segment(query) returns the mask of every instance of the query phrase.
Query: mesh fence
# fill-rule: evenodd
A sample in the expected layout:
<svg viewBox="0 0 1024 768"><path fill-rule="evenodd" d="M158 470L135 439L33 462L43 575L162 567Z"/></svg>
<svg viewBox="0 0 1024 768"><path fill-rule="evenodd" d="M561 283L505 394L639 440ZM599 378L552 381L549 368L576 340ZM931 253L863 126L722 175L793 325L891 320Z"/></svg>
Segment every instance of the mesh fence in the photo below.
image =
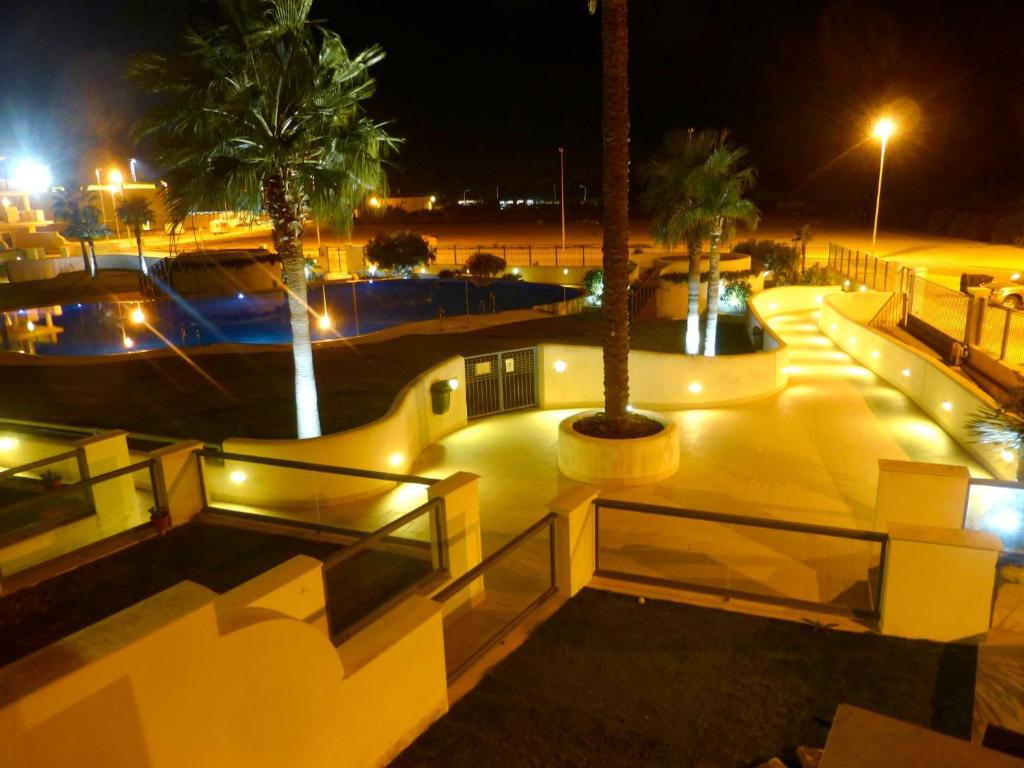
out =
<svg viewBox="0 0 1024 768"><path fill-rule="evenodd" d="M908 314L918 319L956 341L961 341L966 337L967 321L970 299L967 295L932 282L915 275L909 282Z"/></svg>

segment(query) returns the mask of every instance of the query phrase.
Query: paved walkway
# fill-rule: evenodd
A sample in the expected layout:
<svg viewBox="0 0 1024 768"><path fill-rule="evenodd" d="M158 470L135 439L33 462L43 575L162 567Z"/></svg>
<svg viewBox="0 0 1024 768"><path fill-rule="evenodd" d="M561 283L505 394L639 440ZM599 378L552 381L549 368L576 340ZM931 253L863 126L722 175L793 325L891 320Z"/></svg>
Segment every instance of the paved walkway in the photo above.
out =
<svg viewBox="0 0 1024 768"><path fill-rule="evenodd" d="M658 484L613 492L616 497L715 511L858 528L873 528L878 458L964 464L977 476L989 476L978 464L908 398L838 349L817 329L814 311L773 318L772 325L791 348L790 386L776 396L729 408L685 410L668 413L680 426L681 467L674 476ZM481 512L488 551L538 518L551 500L570 482L557 468L557 424L574 410L519 412L483 419L431 446L417 458L413 473L440 476L461 469L481 474Z"/></svg>

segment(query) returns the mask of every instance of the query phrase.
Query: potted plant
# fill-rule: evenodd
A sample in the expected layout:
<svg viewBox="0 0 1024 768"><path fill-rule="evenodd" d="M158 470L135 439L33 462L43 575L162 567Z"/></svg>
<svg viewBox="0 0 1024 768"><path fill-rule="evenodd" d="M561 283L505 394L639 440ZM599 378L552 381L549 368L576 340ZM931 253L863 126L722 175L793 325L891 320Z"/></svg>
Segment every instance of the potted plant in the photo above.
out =
<svg viewBox="0 0 1024 768"><path fill-rule="evenodd" d="M168 511L158 506L154 506L149 509L150 522L161 536L170 529L172 525L171 517Z"/></svg>
<svg viewBox="0 0 1024 768"><path fill-rule="evenodd" d="M46 492L55 490L63 486L63 481L62 476L59 472L49 469L40 474L40 479Z"/></svg>

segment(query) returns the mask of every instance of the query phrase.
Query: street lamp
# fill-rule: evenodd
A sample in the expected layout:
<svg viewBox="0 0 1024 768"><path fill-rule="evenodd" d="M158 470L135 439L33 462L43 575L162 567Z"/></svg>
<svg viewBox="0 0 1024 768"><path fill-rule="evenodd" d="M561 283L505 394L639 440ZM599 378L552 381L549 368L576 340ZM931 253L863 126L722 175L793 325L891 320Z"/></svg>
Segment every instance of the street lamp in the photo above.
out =
<svg viewBox="0 0 1024 768"><path fill-rule="evenodd" d="M883 117L877 120L873 128L872 135L880 141L881 148L880 153L880 161L878 183L872 240L872 255L874 256L877 237L880 203L880 199L884 166L885 152L888 140L892 136L896 129L895 123L891 119Z"/></svg>
<svg viewBox="0 0 1024 768"><path fill-rule="evenodd" d="M560 165L560 194L561 216L561 231L562 249L563 255L565 250L565 206L564 183L564 148L559 147Z"/></svg>
<svg viewBox="0 0 1024 768"><path fill-rule="evenodd" d="M101 172L99 168L95 168L95 173L97 188L99 188L99 196L101 204L102 220L104 225L106 225L108 220L105 210L105 203L102 196L102 187Z"/></svg>

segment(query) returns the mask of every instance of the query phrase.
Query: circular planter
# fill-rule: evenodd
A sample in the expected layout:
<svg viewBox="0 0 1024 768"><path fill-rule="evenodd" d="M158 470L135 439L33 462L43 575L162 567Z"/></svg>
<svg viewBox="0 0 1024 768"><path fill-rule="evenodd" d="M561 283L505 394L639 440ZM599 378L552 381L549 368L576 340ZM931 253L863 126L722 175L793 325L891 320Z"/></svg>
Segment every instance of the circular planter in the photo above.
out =
<svg viewBox="0 0 1024 768"><path fill-rule="evenodd" d="M656 434L640 438L626 439L611 439L586 436L574 430L573 423L598 412L593 410L575 414L560 422L558 450L560 471L571 478L586 483L604 486L630 486L647 484L663 480L676 472L679 464L679 448L678 427L675 422L652 412L639 412L663 424L665 428Z"/></svg>

